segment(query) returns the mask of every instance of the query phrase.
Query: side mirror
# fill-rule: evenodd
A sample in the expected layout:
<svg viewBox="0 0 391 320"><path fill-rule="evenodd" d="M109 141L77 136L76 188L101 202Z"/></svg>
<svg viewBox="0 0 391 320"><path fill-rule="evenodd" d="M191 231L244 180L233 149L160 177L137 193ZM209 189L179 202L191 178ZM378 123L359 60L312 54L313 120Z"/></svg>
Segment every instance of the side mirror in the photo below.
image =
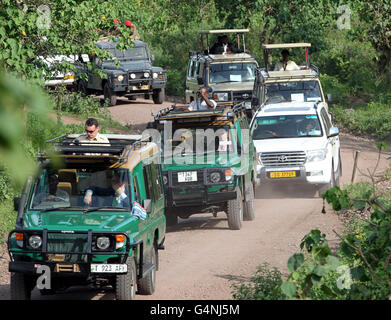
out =
<svg viewBox="0 0 391 320"><path fill-rule="evenodd" d="M339 135L339 129L336 127L331 127L329 130L328 138L329 137L333 137Z"/></svg>
<svg viewBox="0 0 391 320"><path fill-rule="evenodd" d="M155 55L153 54L151 54L151 58L152 64L155 60Z"/></svg>
<svg viewBox="0 0 391 320"><path fill-rule="evenodd" d="M152 200L150 199L146 199L144 200L143 201L143 206L146 210L148 214L151 213L152 209Z"/></svg>
<svg viewBox="0 0 391 320"><path fill-rule="evenodd" d="M333 101L333 99L332 94L328 93L326 95L327 102L332 103Z"/></svg>
<svg viewBox="0 0 391 320"><path fill-rule="evenodd" d="M21 197L19 197L15 196L13 200L14 202L14 210L17 211L19 210L20 203L21 199Z"/></svg>
<svg viewBox="0 0 391 320"><path fill-rule="evenodd" d="M198 85L204 85L204 81L203 81L202 77L199 77L198 75L197 80Z"/></svg>

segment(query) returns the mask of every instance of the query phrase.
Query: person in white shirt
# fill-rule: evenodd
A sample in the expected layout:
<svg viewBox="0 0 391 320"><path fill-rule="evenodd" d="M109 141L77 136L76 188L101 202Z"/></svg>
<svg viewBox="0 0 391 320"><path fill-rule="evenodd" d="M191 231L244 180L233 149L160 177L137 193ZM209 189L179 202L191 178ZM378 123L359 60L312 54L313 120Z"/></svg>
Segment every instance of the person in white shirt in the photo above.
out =
<svg viewBox="0 0 391 320"><path fill-rule="evenodd" d="M94 118L88 118L85 124L85 129L86 133L79 136L77 139L79 142L98 143L109 143L109 141L107 137L100 134L99 133L100 127L97 120Z"/></svg>
<svg viewBox="0 0 391 320"><path fill-rule="evenodd" d="M208 89L204 87L203 87L201 88L200 89L200 98L191 102L189 106L189 111L204 110L211 108L211 109L215 109L217 105L217 103L215 100L211 99L208 98Z"/></svg>
<svg viewBox="0 0 391 320"><path fill-rule="evenodd" d="M276 63L274 70L275 71L285 71L300 70L299 66L293 61L289 60L289 52L287 49L283 49L281 53L282 57L282 60Z"/></svg>

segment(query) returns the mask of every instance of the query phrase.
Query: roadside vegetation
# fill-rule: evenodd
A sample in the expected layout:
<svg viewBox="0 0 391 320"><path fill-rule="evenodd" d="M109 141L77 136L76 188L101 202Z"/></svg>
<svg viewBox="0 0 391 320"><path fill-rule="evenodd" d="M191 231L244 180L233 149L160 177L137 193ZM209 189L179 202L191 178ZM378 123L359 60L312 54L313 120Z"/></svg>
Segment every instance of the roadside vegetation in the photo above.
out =
<svg viewBox="0 0 391 320"><path fill-rule="evenodd" d="M0 113L0 242L14 224L12 197L19 192L26 177L34 172L36 153L46 140L67 133L83 132L83 125L66 125L58 118L53 121L47 113L70 114L83 120L88 116L95 116L102 120L104 128L122 128L117 124L112 123L107 110L97 100L61 90L49 93L43 90L43 81L50 70L36 68L36 57L53 52L68 55L96 52L94 44L102 34L112 31L113 19L123 20L130 19L137 27L142 39L148 43L155 56L155 64L167 69L167 95L184 95L184 82L189 51L199 48L199 29L249 28L250 32L245 45L262 63L261 43L308 42L312 44L312 63L318 66L325 92L333 95L333 103L329 106L341 130L382 139L389 137L391 130L390 92L391 82L391 4L387 1L342 0L338 1L278 0L192 0L108 1L94 0L22 1L0 0ZM391 255L391 195L389 191L380 192L376 183L351 185L342 190L335 188L325 193L325 199L344 215L352 216L341 239L341 245L335 253L331 250L324 235L318 230L312 230L301 242L302 252L296 254L288 260L289 275L285 280L279 271L267 265L261 265L251 284L234 284L234 299L386 299L390 297ZM129 33L121 24L119 46L130 46ZM356 212L370 212L366 218L356 218ZM62 71L72 71L72 65L64 65ZM299 58L293 54L292 60Z"/></svg>
<svg viewBox="0 0 391 320"><path fill-rule="evenodd" d="M325 235L318 230L311 230L302 240L300 245L301 251L291 256L287 262L289 274L285 277L278 269L265 264L261 265L249 283L232 282L233 298L239 300L285 300L289 299L332 300L391 300L391 191L389 187L390 171L380 178L376 177L375 171L370 173L371 182L361 182L348 185L342 191L338 186L328 190L323 196L326 201L332 204L332 208L339 212L340 217L345 221L345 227L342 234L334 233L340 240L339 246L335 249L330 248ZM379 154L385 149L385 144L378 144Z"/></svg>

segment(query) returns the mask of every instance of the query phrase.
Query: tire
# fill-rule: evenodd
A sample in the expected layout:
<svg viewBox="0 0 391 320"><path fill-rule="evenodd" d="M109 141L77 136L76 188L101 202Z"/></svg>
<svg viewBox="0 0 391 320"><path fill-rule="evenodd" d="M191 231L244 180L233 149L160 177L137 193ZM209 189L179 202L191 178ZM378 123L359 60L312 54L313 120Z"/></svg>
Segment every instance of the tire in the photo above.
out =
<svg viewBox="0 0 391 320"><path fill-rule="evenodd" d="M255 219L254 206L253 208L254 200L254 185L252 182L250 185L250 199L246 201L243 202L243 220L247 221L251 221Z"/></svg>
<svg viewBox="0 0 391 320"><path fill-rule="evenodd" d="M157 89L153 90L153 93L152 98L154 103L157 104L162 104L164 102L165 96L165 88L160 88L162 89Z"/></svg>
<svg viewBox="0 0 391 320"><path fill-rule="evenodd" d="M148 266L155 265L155 268L145 277L139 280L138 287L138 293L142 295L151 295L155 292L156 273L158 262L158 258L157 249L155 245L153 245L150 252L146 258L143 265Z"/></svg>
<svg viewBox="0 0 391 320"><path fill-rule="evenodd" d="M134 300L135 298L137 282L137 276L136 265L135 261L133 257L128 257L128 258L126 263L128 267L128 271L126 274L116 275L116 283L115 287L116 297L117 300Z"/></svg>
<svg viewBox="0 0 391 320"><path fill-rule="evenodd" d="M77 91L80 92L83 97L87 96L89 93L88 91L86 82L83 80L79 80L77 83Z"/></svg>
<svg viewBox="0 0 391 320"><path fill-rule="evenodd" d="M11 299L12 300L30 300L31 298L31 292L34 287L34 280L33 278L22 273L11 273L10 283Z"/></svg>
<svg viewBox="0 0 391 320"><path fill-rule="evenodd" d="M227 211L228 225L231 230L240 230L242 226L243 216L243 203L241 191L239 187L235 187L237 188L235 190L237 195L236 199L227 201Z"/></svg>
<svg viewBox="0 0 391 320"><path fill-rule="evenodd" d="M115 106L117 103L117 95L115 95L113 91L109 86L108 82L105 82L103 90L104 92L104 100L109 102L110 107L111 106Z"/></svg>

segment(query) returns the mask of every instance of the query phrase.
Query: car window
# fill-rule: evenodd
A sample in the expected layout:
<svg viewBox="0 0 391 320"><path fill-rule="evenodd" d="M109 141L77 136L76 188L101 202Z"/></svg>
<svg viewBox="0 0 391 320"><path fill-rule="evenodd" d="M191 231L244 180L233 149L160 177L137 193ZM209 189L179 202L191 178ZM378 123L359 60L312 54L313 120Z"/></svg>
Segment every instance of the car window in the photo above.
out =
<svg viewBox="0 0 391 320"><path fill-rule="evenodd" d="M255 140L260 139L285 138L314 137L318 137L322 136L322 130L319 119L317 115L281 115L279 116L271 116L259 117L255 119L253 126L252 138Z"/></svg>
<svg viewBox="0 0 391 320"><path fill-rule="evenodd" d="M99 169L87 166L83 168L51 168L43 169L39 176L37 177L31 202L30 209L35 210L45 210L50 208L63 207L69 207L70 210L85 207L84 198L87 192L92 192L92 202L88 205L93 206L120 207L130 207L129 176L127 169L110 169L112 168Z"/></svg>
<svg viewBox="0 0 391 320"><path fill-rule="evenodd" d="M209 77L209 83L218 83L241 82L250 82L255 80L255 75L256 63L221 63L219 64L213 64L210 66Z"/></svg>
<svg viewBox="0 0 391 320"><path fill-rule="evenodd" d="M325 126L326 133L328 134L329 131L332 126L329 116L327 115L327 111L324 109L322 109L321 112L321 116Z"/></svg>

